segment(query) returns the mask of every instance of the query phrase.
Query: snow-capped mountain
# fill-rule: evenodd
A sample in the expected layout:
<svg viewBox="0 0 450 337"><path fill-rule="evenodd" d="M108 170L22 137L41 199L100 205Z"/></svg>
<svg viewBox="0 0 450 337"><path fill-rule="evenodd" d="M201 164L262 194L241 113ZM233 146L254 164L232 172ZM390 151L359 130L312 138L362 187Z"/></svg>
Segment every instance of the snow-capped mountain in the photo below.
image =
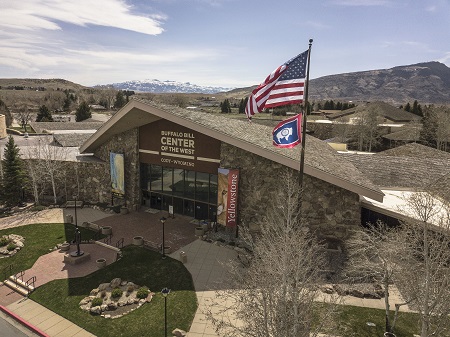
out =
<svg viewBox="0 0 450 337"><path fill-rule="evenodd" d="M160 81L156 79L151 80L141 80L143 81L136 80L110 84L108 85L99 85L95 87L113 87L120 90L130 90L138 92L166 93L200 93L211 94L228 91L234 88L215 87L207 86L201 86L197 85L187 82L183 83L175 81Z"/></svg>

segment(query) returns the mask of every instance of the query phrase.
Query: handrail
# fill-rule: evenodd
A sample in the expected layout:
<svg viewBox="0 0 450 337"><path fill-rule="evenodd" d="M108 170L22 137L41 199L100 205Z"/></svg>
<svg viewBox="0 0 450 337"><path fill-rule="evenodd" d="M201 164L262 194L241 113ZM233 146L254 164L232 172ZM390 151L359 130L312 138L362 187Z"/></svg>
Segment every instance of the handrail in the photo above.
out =
<svg viewBox="0 0 450 337"><path fill-rule="evenodd" d="M122 249L124 244L124 238L121 238L118 242L117 240L116 246L117 248Z"/></svg>
<svg viewBox="0 0 450 337"><path fill-rule="evenodd" d="M111 234L107 236L103 241L104 243L109 245L111 244L112 236Z"/></svg>
<svg viewBox="0 0 450 337"><path fill-rule="evenodd" d="M20 278L20 279L23 283L23 275L26 273L23 271L21 271L17 273L13 276L16 280ZM20 276L17 276L18 275Z"/></svg>
<svg viewBox="0 0 450 337"><path fill-rule="evenodd" d="M27 291L28 291L27 295L28 297L31 292L29 287L30 285L34 288L33 289L35 288L36 276L31 277L29 280L28 279L25 283L27 287Z"/></svg>

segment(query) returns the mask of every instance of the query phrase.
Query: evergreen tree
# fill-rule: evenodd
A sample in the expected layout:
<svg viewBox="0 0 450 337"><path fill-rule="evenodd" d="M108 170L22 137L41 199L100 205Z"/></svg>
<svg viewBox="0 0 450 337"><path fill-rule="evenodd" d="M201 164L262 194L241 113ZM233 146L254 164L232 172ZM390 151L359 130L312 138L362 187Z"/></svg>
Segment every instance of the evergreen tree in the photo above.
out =
<svg viewBox="0 0 450 337"><path fill-rule="evenodd" d="M411 112L419 116L423 117L423 115L421 107L417 100L415 100L413 104L413 106Z"/></svg>
<svg viewBox="0 0 450 337"><path fill-rule="evenodd" d="M79 106L76 111L76 122L78 122L91 118L92 116L89 105L88 106L87 102L83 101Z"/></svg>
<svg viewBox="0 0 450 337"><path fill-rule="evenodd" d="M243 99L241 99L239 104L239 108L238 111L241 115L241 113L245 113L245 105L246 107L245 100Z"/></svg>
<svg viewBox="0 0 450 337"><path fill-rule="evenodd" d="M220 103L221 112L224 113L231 113L231 105L228 99L225 99L224 101Z"/></svg>
<svg viewBox="0 0 450 337"><path fill-rule="evenodd" d="M410 112L411 110L411 106L409 102L405 105L404 110Z"/></svg>
<svg viewBox="0 0 450 337"><path fill-rule="evenodd" d="M48 108L44 105L42 105L39 109L39 111L36 118L36 122L52 122L53 120L52 116Z"/></svg>
<svg viewBox="0 0 450 337"><path fill-rule="evenodd" d="M126 100L123 92L122 91L118 91L116 95L116 99L114 105L115 108L118 109L122 108L126 103Z"/></svg>
<svg viewBox="0 0 450 337"><path fill-rule="evenodd" d="M436 139L437 139L438 121L437 115L434 107L431 106L424 110L422 120L422 128L420 132L420 140L422 144L433 147L436 147L437 144Z"/></svg>
<svg viewBox="0 0 450 337"><path fill-rule="evenodd" d="M0 200L5 206L10 207L18 205L22 200L22 189L25 188L26 180L23 161L20 157L19 149L15 143L13 137L10 135L4 150L4 154L2 162L2 167L3 175L0 182L1 189L0 190Z"/></svg>

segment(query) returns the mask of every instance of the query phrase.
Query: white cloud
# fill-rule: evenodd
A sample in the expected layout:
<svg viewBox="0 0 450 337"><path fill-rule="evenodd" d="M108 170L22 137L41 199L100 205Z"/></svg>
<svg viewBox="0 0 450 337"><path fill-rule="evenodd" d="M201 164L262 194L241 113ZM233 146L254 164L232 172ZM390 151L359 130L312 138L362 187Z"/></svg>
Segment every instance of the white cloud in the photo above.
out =
<svg viewBox="0 0 450 337"><path fill-rule="evenodd" d="M4 3L0 12L0 26L7 29L30 30L42 29L47 30L57 30L62 28L56 22L63 22L81 26L94 25L113 27L137 32L150 35L157 35L162 33L161 21L165 20L165 17L161 15L150 15L146 16L132 13L132 7L126 4L126 2L121 0L79 0L75 1L59 0L24 0L15 2L9 1Z"/></svg>

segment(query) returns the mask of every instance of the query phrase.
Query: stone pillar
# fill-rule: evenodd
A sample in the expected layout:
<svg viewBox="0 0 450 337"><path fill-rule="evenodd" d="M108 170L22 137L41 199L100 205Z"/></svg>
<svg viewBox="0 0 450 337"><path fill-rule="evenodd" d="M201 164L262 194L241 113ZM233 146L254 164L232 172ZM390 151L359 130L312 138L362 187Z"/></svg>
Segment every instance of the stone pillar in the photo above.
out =
<svg viewBox="0 0 450 337"><path fill-rule="evenodd" d="M0 139L7 137L6 126L6 116L2 114L0 114Z"/></svg>

